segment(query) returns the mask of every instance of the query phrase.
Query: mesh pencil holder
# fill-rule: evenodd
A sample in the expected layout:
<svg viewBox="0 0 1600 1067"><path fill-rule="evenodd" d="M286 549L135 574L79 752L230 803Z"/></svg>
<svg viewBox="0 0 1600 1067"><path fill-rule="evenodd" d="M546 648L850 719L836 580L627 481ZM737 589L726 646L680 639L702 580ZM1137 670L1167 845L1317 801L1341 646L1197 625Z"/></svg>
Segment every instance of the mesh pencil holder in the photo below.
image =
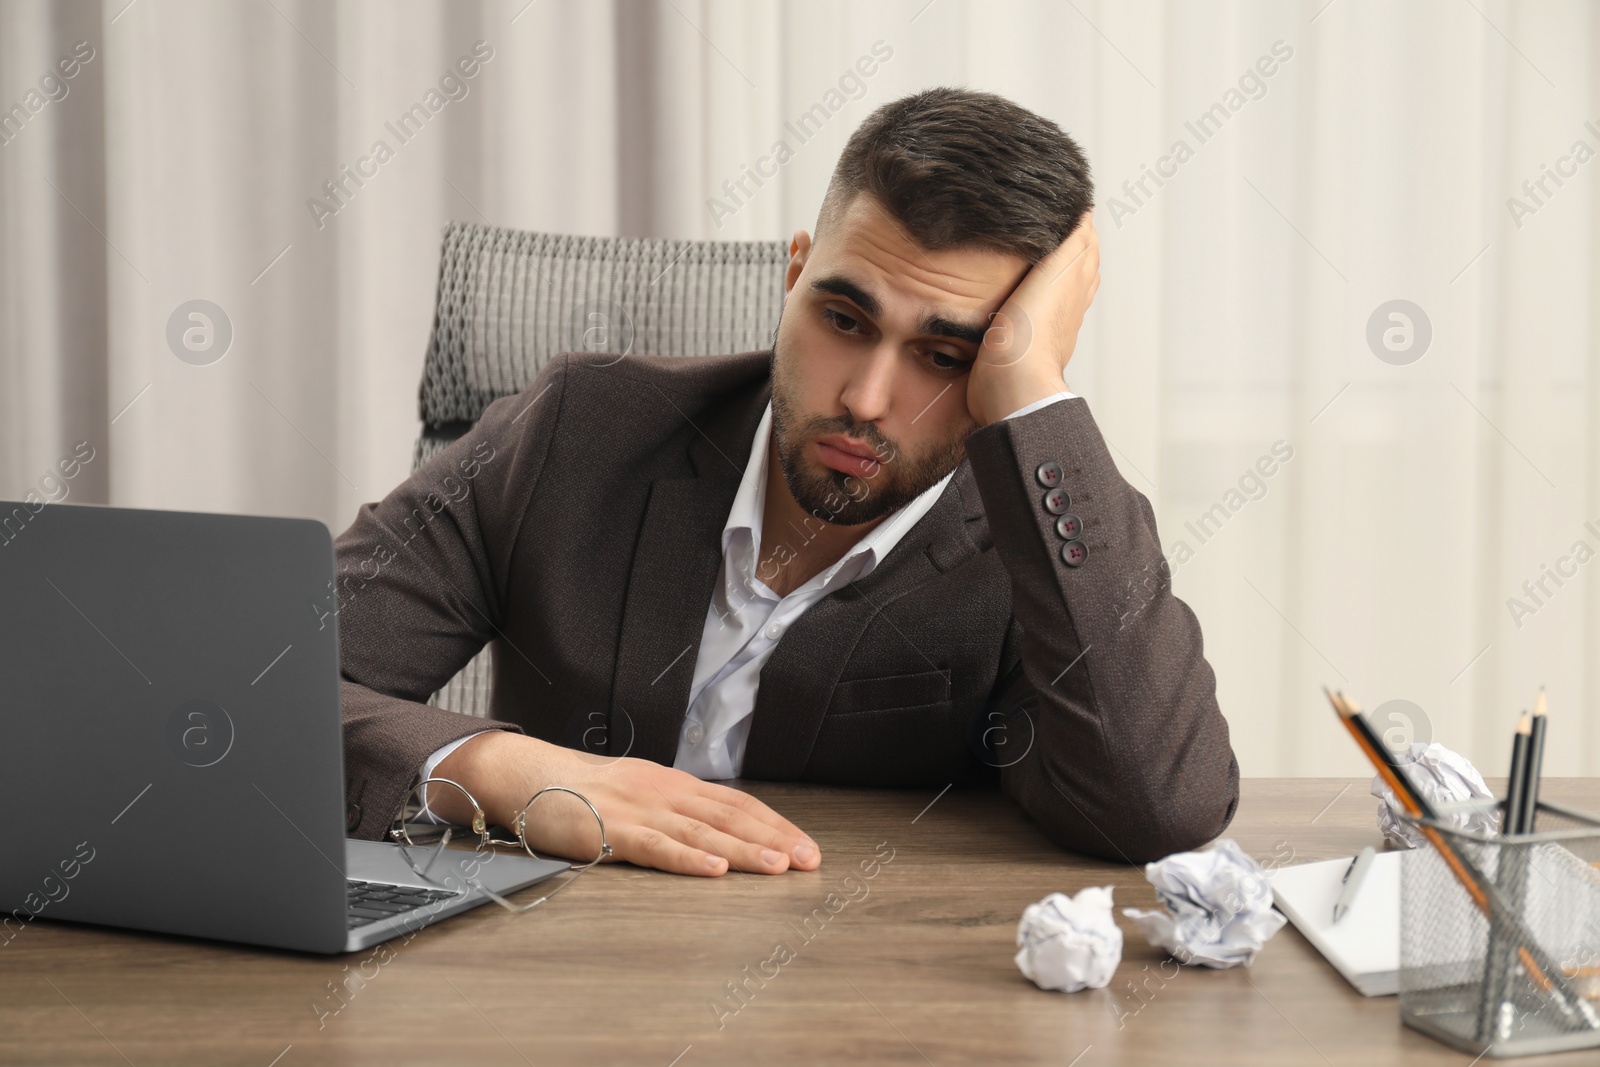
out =
<svg viewBox="0 0 1600 1067"><path fill-rule="evenodd" d="M1464 831L1433 820L1406 818L1431 843L1406 855L1402 863L1399 1006L1403 1023L1471 1055L1516 1056L1600 1046L1600 866L1600 819L1541 801L1537 806L1534 832L1503 837Z"/></svg>

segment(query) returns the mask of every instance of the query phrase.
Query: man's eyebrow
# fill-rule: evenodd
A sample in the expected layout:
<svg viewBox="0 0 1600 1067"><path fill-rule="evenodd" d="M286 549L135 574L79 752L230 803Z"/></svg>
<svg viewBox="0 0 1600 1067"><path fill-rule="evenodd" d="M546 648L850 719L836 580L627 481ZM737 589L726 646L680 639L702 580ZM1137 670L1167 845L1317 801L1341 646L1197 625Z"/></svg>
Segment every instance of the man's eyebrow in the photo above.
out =
<svg viewBox="0 0 1600 1067"><path fill-rule="evenodd" d="M976 345L981 344L987 331L987 323L971 323L955 320L940 314L929 312L918 321L917 333L954 338ZM867 315L876 318L882 314L882 305L878 299L851 280L839 275L831 275L813 281L810 286L814 292L839 296L852 301Z"/></svg>
<svg viewBox="0 0 1600 1067"><path fill-rule="evenodd" d="M837 295L850 300L869 316L876 317L881 315L882 305L874 296L849 279L839 275L831 275L812 281L811 288L815 293Z"/></svg>
<svg viewBox="0 0 1600 1067"><path fill-rule="evenodd" d="M981 346L987 331L987 324L981 323L974 324L956 321L937 314L931 314L923 317L918 324L918 333L949 337Z"/></svg>

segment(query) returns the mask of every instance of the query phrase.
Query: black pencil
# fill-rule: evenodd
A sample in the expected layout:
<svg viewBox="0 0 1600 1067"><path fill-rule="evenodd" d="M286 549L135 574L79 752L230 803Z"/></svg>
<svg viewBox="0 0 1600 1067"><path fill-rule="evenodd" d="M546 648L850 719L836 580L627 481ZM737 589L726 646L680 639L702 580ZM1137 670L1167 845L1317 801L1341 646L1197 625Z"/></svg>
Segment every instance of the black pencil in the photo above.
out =
<svg viewBox="0 0 1600 1067"><path fill-rule="evenodd" d="M1537 807L1542 769L1542 759L1547 721L1545 695L1542 686L1534 708L1530 737L1528 760L1528 771L1520 832L1529 833L1534 832L1537 816Z"/></svg>
<svg viewBox="0 0 1600 1067"><path fill-rule="evenodd" d="M1527 779L1531 721L1527 713L1523 713L1519 720L1514 738L1505 807L1500 829L1502 836L1514 834L1522 832Z"/></svg>

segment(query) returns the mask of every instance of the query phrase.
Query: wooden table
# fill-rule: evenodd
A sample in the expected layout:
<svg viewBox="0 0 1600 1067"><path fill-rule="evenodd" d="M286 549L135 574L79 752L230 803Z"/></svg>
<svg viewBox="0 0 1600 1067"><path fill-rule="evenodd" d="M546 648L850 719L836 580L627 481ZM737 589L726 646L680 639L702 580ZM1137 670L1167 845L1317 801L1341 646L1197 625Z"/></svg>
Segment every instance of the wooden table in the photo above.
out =
<svg viewBox="0 0 1600 1067"><path fill-rule="evenodd" d="M812 833L825 851L820 871L701 880L616 865L598 867L550 904L517 917L488 905L378 950L328 959L41 921L0 950L0 1063L144 1064L490 1064L623 1063L651 1065L872 1063L1109 1065L1468 1064L1471 1059L1399 1025L1395 999L1357 996L1290 925L1277 935L1249 970L1177 969L1124 918L1124 959L1109 988L1072 994L1041 992L1013 964L1015 928L1023 907L1052 891L1115 884L1117 907L1154 905L1141 868L1082 859L1052 846L1007 799L995 792L904 793L747 783L753 791ZM1367 780L1249 780L1229 835L1266 866L1330 858L1379 842ZM1588 809L1600 807L1600 779L1551 779L1545 797ZM1600 1052L1539 1058L1547 1064L1595 1063Z"/></svg>

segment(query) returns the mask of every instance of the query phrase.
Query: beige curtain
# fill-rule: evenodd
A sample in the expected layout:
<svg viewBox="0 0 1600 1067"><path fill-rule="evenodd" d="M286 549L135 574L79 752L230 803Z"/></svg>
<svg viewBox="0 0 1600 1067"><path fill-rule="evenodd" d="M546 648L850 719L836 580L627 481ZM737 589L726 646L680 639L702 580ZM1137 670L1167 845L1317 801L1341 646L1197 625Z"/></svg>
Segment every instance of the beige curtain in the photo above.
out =
<svg viewBox="0 0 1600 1067"><path fill-rule="evenodd" d="M1511 720L1543 681L1554 704L1550 772L1600 774L1600 367L1596 321L1600 25L1590 5L1321 0L1305 3L869 3L635 2L327 3L316 0L10 2L0 10L0 496L316 517L336 532L407 473L441 226L456 217L558 232L716 238L782 237L811 224L831 165L850 130L876 105L929 84L963 84L1002 93L1057 120L1085 144L1099 179L1104 281L1068 378L1089 400L1128 478L1154 502L1179 591L1198 612L1246 774L1358 774L1362 765L1320 701L1319 683L1339 684L1371 706L1410 700L1407 720L1380 714L1380 726L1437 738L1502 774Z"/></svg>

